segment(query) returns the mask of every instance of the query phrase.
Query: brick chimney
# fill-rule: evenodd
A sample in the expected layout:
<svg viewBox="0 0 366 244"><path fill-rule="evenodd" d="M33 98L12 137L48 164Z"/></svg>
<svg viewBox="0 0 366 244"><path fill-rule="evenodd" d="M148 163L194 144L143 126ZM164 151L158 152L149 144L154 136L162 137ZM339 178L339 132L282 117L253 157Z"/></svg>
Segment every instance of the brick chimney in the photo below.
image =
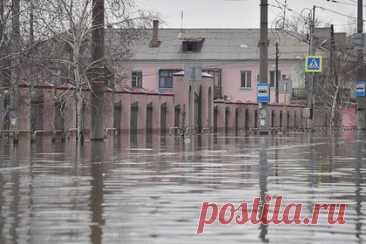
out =
<svg viewBox="0 0 366 244"><path fill-rule="evenodd" d="M155 48L160 47L161 41L159 39L159 20L153 20L153 28L152 39L150 43L150 47L153 48Z"/></svg>

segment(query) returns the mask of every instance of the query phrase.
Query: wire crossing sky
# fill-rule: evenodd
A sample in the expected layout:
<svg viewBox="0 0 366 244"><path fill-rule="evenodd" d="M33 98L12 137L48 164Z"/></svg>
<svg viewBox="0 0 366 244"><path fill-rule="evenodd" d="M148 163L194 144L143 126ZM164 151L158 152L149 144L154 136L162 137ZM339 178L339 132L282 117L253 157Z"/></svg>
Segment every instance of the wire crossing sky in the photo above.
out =
<svg viewBox="0 0 366 244"><path fill-rule="evenodd" d="M184 28L259 28L259 0L163 0L136 0L138 5L142 8L159 13L162 18L165 22L163 26L171 28L180 28L182 23L181 18L181 11L185 12L183 24ZM314 5L321 7L317 9L317 17L323 25L334 24L337 31L354 32L356 27L357 0L337 0L335 2L324 0L287 0L286 16L290 18L293 16L298 16L301 12L306 14L310 11L305 9L310 8ZM276 18L283 15L285 0L269 0L270 5L269 10L269 22L270 26Z"/></svg>

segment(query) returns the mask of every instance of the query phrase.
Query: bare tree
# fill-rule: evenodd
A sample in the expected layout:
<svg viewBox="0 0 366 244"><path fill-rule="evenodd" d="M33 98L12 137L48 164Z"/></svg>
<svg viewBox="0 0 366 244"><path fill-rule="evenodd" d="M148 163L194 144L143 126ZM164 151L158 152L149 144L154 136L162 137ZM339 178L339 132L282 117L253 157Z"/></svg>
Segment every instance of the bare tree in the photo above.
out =
<svg viewBox="0 0 366 244"><path fill-rule="evenodd" d="M100 27L93 24L92 15L95 4L93 0L40 0L34 10L39 31L34 34L37 51L32 54L33 62L32 67L39 70L40 75L37 79L48 80L55 79L57 84L68 84L73 86L65 92L60 99L68 99L73 98L76 121L77 121L75 126L78 130L78 135L80 135L82 128L82 109L87 100L88 90L92 90L92 80L95 79L96 73L102 70L103 74L102 80L106 79L106 83L110 88L114 88L115 84L121 82L120 77L114 76L114 67L120 66L121 62L130 56L131 43L138 38L144 35L144 31L151 21L151 14L138 11L136 15L131 15L131 12L136 12L133 3L121 0L106 0L105 17L109 27L105 36L98 36L106 40L106 49L111 51L104 53L100 51L105 48L99 46L102 40L97 40L98 47L94 48L98 53L91 52L92 38L92 33L100 28L105 29L104 25Z"/></svg>
<svg viewBox="0 0 366 244"><path fill-rule="evenodd" d="M9 111L10 123L10 129L16 129L17 122L16 124L17 115L16 113L17 107L18 93L19 71L19 67L20 61L19 54L21 50L20 29L20 0L12 0L12 21L11 44L11 57L12 55L11 63L12 67L11 72L10 98L10 107Z"/></svg>
<svg viewBox="0 0 366 244"><path fill-rule="evenodd" d="M331 32L329 50L329 55L327 60L327 64L324 71L325 75L322 75L316 85L316 99L318 110L323 111L323 116L325 113L326 125L332 130L340 126L341 126L341 113L344 106L352 102L352 94L351 96L353 81L355 77L355 73L359 65L356 62L355 56L352 50L345 47L338 47L335 38L333 28L331 28Z"/></svg>
<svg viewBox="0 0 366 244"><path fill-rule="evenodd" d="M318 120L326 122L322 125L328 126L331 130L341 125L341 112L345 105L350 103L352 101L351 94L352 81L354 77L353 74L357 69L358 65L355 65L355 56L351 49L346 45L338 45L336 42L332 25L323 23L317 18L315 26L330 26L329 31L329 36L324 40L320 40L315 36L317 45L316 48L318 52L322 53L325 65L323 73L316 78L315 87L315 106L314 110L321 112L319 113L315 113ZM304 15L304 11L300 12L290 18L285 20L283 20L281 15L274 21L275 30L284 32L302 42L306 43L310 46L310 30L311 16ZM321 43L326 43L322 47Z"/></svg>

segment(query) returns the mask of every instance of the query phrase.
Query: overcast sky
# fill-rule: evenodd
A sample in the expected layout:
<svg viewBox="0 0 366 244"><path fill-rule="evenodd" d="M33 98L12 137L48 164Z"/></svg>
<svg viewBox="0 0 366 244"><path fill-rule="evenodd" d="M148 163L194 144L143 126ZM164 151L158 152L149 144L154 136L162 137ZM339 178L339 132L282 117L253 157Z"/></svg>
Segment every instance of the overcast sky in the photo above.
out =
<svg viewBox="0 0 366 244"><path fill-rule="evenodd" d="M181 26L181 11L185 12L183 24L184 28L259 28L259 6L260 0L136 0L139 7L159 13L165 23L163 27L178 28ZM334 11L339 12L339 15L328 10L317 9L317 17L324 23L333 23L337 31L349 31L355 28L355 19L345 16L352 16L356 17L357 9L356 4L357 0L337 0L339 3L333 3L326 0L287 0L288 7L294 11L287 11L288 16L296 15L306 8L310 8L314 5L320 6ZM281 14L281 10L271 5L269 11L269 19L270 25L277 16ZM278 5L275 0L268 0L273 5ZM276 1L284 3L285 0L278 0Z"/></svg>

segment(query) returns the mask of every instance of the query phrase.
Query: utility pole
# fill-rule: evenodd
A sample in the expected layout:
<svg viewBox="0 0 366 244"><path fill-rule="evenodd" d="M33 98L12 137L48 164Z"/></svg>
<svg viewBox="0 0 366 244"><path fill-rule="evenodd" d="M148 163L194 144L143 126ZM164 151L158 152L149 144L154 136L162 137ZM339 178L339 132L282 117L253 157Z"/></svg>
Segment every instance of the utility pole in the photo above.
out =
<svg viewBox="0 0 366 244"><path fill-rule="evenodd" d="M311 74L306 76L306 82L307 102L307 108L310 109L310 116L308 119L308 128L311 128L312 126L313 117L314 113L314 97L313 97L315 78L314 74ZM312 12L309 19L310 19L310 37L308 55L312 56L316 54L315 39L314 35L315 31L315 25L316 17L315 19L316 10L316 6L314 5L312 9Z"/></svg>
<svg viewBox="0 0 366 244"><path fill-rule="evenodd" d="M105 9L104 6L104 0L92 0L92 5L92 61L94 65L89 73L89 75L91 82L91 112L92 116L91 121L91 140L95 141L99 141L104 140L104 119L103 115L104 105L104 95L106 78L106 74L104 56L104 25L105 27L104 20Z"/></svg>
<svg viewBox="0 0 366 244"><path fill-rule="evenodd" d="M339 95L339 84L337 70L337 65L336 48L336 44L334 32L334 26L332 23L331 27L330 40L330 47L329 68L329 75L330 77L328 79L332 86L336 89L333 95L331 110L330 119L330 127L333 129L335 126L335 120L336 112L337 102Z"/></svg>
<svg viewBox="0 0 366 244"><path fill-rule="evenodd" d="M363 27L363 0L358 0L358 4L357 29L357 34L360 36L361 40L361 46L357 51L357 67L358 65L357 74L357 81L359 82L364 80L363 74L364 62L364 57L363 53L365 41L364 42ZM359 97L357 98L358 110L358 128L361 129L365 129L366 127L366 116L365 112L366 106L366 98L364 97Z"/></svg>
<svg viewBox="0 0 366 244"><path fill-rule="evenodd" d="M268 83L268 47L269 43L268 38L268 0L261 0L261 6L260 4L261 9L260 18L261 18L260 23L260 39L259 43L260 53L260 81Z"/></svg>
<svg viewBox="0 0 366 244"><path fill-rule="evenodd" d="M258 45L260 49L260 72L259 77L261 83L268 83L268 47L269 43L268 36L268 0L261 0L260 7L260 39ZM268 108L266 103L259 103L259 126L261 134L269 134L268 128L269 126L269 117Z"/></svg>
<svg viewBox="0 0 366 244"><path fill-rule="evenodd" d="M275 70L276 68L275 73L276 79L275 81L276 103L279 104L279 77L280 79L279 74L279 45L277 41L275 45L276 47L276 51L275 66Z"/></svg>
<svg viewBox="0 0 366 244"><path fill-rule="evenodd" d="M334 68L335 66L334 53L335 55L335 41L334 30L334 26L332 23L331 27L330 38L330 46L329 67L330 81L331 79L332 81L335 70Z"/></svg>
<svg viewBox="0 0 366 244"><path fill-rule="evenodd" d="M287 0L285 0L284 7L283 19L282 28L284 30L286 26L286 20L287 6Z"/></svg>

